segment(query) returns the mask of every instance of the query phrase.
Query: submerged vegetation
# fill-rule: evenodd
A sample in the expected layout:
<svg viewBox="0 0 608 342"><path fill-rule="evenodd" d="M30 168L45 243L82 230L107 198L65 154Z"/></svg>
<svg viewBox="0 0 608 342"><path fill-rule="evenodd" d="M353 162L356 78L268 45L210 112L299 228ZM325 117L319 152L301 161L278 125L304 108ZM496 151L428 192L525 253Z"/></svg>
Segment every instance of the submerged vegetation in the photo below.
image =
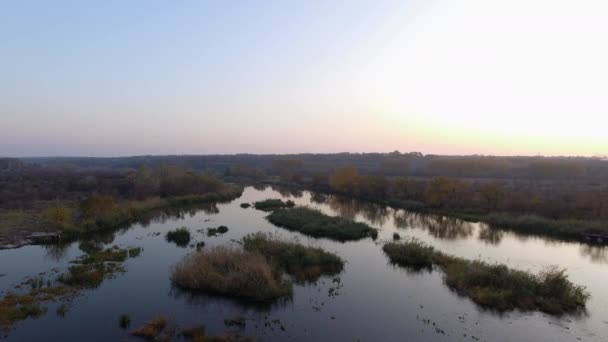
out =
<svg viewBox="0 0 608 342"><path fill-rule="evenodd" d="M297 280L302 280L315 281L322 275L335 275L342 271L344 264L343 260L339 257L320 248L310 247L294 242L286 241L270 234L260 232L247 235L243 239L243 246L245 250L261 254L282 270L290 274L295 276Z"/></svg>
<svg viewBox="0 0 608 342"><path fill-rule="evenodd" d="M567 277L564 270L553 267L548 268L538 274L512 269L500 264L491 264L478 260L473 261L446 255L416 240L386 243L383 249L391 261L401 266L424 267L436 265L443 270L446 285L460 294L469 297L477 304L501 311L517 309L524 310L538 310L552 314L572 313L584 309L589 294L584 287L573 284Z"/></svg>
<svg viewBox="0 0 608 342"><path fill-rule="evenodd" d="M168 242L172 242L176 244L176 245L180 247L187 247L191 239L191 235L189 230L185 227L181 227L172 231L167 232L165 237Z"/></svg>
<svg viewBox="0 0 608 342"><path fill-rule="evenodd" d="M285 208L291 208L295 207L295 202L291 201L292 200L283 201L280 199L265 199L267 200L259 201L255 202L254 205L255 209L265 211L272 211Z"/></svg>
<svg viewBox="0 0 608 342"><path fill-rule="evenodd" d="M116 273L124 271L123 262L130 257L138 256L141 251L139 247L123 249L115 247L106 249L90 249L88 253L72 261L66 273L61 274L55 279L45 279L41 277L31 278L21 284L29 285L30 291L26 293L7 293L0 301L0 327L6 334L16 322L30 318L35 318L41 316L47 312L47 308L42 306L45 302L54 301L65 301L77 294L79 290L86 288L96 288L106 279L113 277ZM61 304L56 312L61 316L67 312L67 305Z"/></svg>
<svg viewBox="0 0 608 342"><path fill-rule="evenodd" d="M266 258L259 254L250 252L235 248L219 246L187 255L182 261L172 267L171 278L174 284L184 289L195 290L224 295L228 295L254 301L270 301L293 294L291 282L283 280L280 273L275 270Z"/></svg>
<svg viewBox="0 0 608 342"><path fill-rule="evenodd" d="M314 237L322 237L340 241L358 240L370 236L375 239L377 236L377 230L364 223L357 222L345 218L328 216L317 210L305 207L299 207L291 209L283 209L272 212L267 218L273 224L286 229L296 231Z"/></svg>

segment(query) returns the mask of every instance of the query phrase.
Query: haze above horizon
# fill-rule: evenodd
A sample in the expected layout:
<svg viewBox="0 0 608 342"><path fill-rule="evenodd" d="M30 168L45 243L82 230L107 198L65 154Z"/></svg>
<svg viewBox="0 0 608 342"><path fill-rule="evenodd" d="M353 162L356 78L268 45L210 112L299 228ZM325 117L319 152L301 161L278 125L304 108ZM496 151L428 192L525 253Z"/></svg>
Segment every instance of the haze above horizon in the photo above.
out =
<svg viewBox="0 0 608 342"><path fill-rule="evenodd" d="M235 1L231 2L193 1L168 2L154 1L53 2L33 1L2 1L0 10L0 155L21 157L34 156L128 156L133 155L334 152L420 151L427 154L546 155L608 155L608 139L605 132L608 121L608 48L604 42L608 34L608 3L601 1L534 0L530 1L384 1Z"/></svg>

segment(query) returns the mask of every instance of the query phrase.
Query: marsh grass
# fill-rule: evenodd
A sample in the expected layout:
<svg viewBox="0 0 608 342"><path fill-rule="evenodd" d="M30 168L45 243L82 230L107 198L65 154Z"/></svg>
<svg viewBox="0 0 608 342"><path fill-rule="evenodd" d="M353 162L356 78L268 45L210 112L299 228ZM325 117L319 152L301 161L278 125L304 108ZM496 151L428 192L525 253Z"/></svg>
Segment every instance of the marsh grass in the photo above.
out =
<svg viewBox="0 0 608 342"><path fill-rule="evenodd" d="M433 264L433 260L434 248L414 238L410 238L399 242L390 242L383 245L383 250L389 257L391 263L404 267L415 268L413 269L431 268Z"/></svg>
<svg viewBox="0 0 608 342"><path fill-rule="evenodd" d="M299 281L315 281L322 275L334 275L339 273L343 270L344 264L343 260L339 257L320 248L305 246L296 242L287 241L267 233L260 232L247 235L243 239L243 246L245 250L261 254L267 258L280 269L294 276Z"/></svg>
<svg viewBox="0 0 608 342"><path fill-rule="evenodd" d="M191 237L190 231L185 227L181 227L172 231L167 232L165 237L168 242L172 242L176 244L177 246L181 247L185 247L189 244Z"/></svg>
<svg viewBox="0 0 608 342"><path fill-rule="evenodd" d="M299 232L314 237L321 237L344 242L347 241L358 240L369 236L375 239L378 233L377 230L364 223L357 222L345 218L328 216L317 210L305 207L299 207L291 209L283 209L272 212L267 218L272 224L290 230Z"/></svg>
<svg viewBox="0 0 608 342"><path fill-rule="evenodd" d="M500 311L504 311L516 309L527 311L538 310L555 315L560 315L566 313L575 313L584 309L589 294L584 287L573 284L567 277L565 270L554 267L549 267L537 274L519 270L512 269L500 264L491 264L478 260L473 261L446 255L419 241L412 239L404 242L391 242L384 245L383 249L393 263L407 267L430 267L434 264L443 270L445 284L458 293L471 299L479 305Z"/></svg>
<svg viewBox="0 0 608 342"><path fill-rule="evenodd" d="M586 302L590 295L583 286L574 285L568 278L564 270L553 267L549 267L537 274L511 269L504 265L496 264L490 264L477 260L471 261L436 253L433 258L434 262L442 268L445 273L445 281L448 286L458 292L469 297L478 304L502 311L515 309L526 310L538 310L555 315L576 312L584 308Z"/></svg>
<svg viewBox="0 0 608 342"><path fill-rule="evenodd" d="M292 200L283 201L280 199L265 199L267 200L259 201L255 202L254 205L255 209L265 211L272 211L285 208L291 208L295 207L295 202L291 201Z"/></svg>
<svg viewBox="0 0 608 342"><path fill-rule="evenodd" d="M274 270L272 266L264 256L235 248L219 246L202 251L189 254L171 269L171 279L174 284L181 288L231 296L254 301L271 301L282 297L291 296L293 288L290 282L283 280L280 274Z"/></svg>

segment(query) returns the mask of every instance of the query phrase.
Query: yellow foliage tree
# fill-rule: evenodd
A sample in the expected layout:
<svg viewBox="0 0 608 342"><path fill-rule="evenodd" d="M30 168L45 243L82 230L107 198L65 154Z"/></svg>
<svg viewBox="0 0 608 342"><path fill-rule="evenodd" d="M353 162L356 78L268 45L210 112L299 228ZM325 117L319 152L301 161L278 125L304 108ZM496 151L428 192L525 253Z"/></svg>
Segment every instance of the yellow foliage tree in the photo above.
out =
<svg viewBox="0 0 608 342"><path fill-rule="evenodd" d="M350 166L337 168L330 176L329 179L329 184L332 189L340 192L344 192L349 193L353 192L357 184L359 178L359 174L357 169Z"/></svg>
<svg viewBox="0 0 608 342"><path fill-rule="evenodd" d="M55 204L47 209L46 214L47 219L50 225L57 227L65 227L72 224L73 214L71 209L67 207L63 206L59 204Z"/></svg>

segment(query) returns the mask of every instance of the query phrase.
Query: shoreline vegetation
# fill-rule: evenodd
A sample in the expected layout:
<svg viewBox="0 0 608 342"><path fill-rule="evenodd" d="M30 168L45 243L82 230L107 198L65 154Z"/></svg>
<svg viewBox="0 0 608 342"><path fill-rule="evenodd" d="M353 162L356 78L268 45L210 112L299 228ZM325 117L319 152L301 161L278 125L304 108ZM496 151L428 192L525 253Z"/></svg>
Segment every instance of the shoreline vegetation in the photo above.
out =
<svg viewBox="0 0 608 342"><path fill-rule="evenodd" d="M318 238L326 238L342 242L358 240L368 237L376 240L378 233L377 229L373 228L366 224L341 217L327 215L318 210L305 207L298 207L290 209L277 209L267 216L268 221L275 225L292 231L296 231L306 235Z"/></svg>
<svg viewBox="0 0 608 342"><path fill-rule="evenodd" d="M594 243L598 241L586 238L588 234L596 234L605 238L599 243L608 243L608 221L573 219L556 219L544 217L533 213L526 213L520 214L501 211L490 211L486 212L471 210L457 210L434 207L429 204L415 200L406 200L391 198L374 198L359 196L355 194L335 191L327 187L313 187L304 184L290 183L285 183L278 181L264 181L257 183L270 186L277 186L301 190L311 191L328 195L335 195L392 207L396 209L400 209L423 214L437 215L455 218L474 223L485 223L492 229L497 229L511 231L524 235L550 238L567 241L575 241L583 243Z"/></svg>
<svg viewBox="0 0 608 342"><path fill-rule="evenodd" d="M513 269L501 264L492 264L478 260L469 260L452 256L437 251L432 247L413 238L402 242L388 242L383 246L383 250L392 264L416 270L431 269L434 265L444 272L444 283L451 289L459 294L467 297L481 306L499 311L508 311L516 309L527 311L537 310L554 315L580 312L585 309L586 302L590 296L584 287L573 284L562 269L550 267L537 274Z"/></svg>
<svg viewBox="0 0 608 342"><path fill-rule="evenodd" d="M92 196L83 202L80 209L82 213L77 220L73 219L73 210L66 206L56 204L47 210L47 214L54 223L45 225L44 234L36 233L25 236L4 237L4 243L0 244L0 248L15 248L30 244L41 243L45 244L59 242L70 242L89 235L105 231L118 229L148 218L156 212L166 209L178 208L209 203L219 203L229 201L236 198L242 194L243 188L236 185L226 184L216 192L211 192L198 195L191 195L177 196L165 198L153 197L140 200L126 200L118 201L108 196ZM39 234L41 238L34 238Z"/></svg>
<svg viewBox="0 0 608 342"><path fill-rule="evenodd" d="M230 246L219 246L189 254L171 268L171 281L177 286L183 289L227 296L253 302L272 302L279 299L291 297L293 293L293 282L283 276L283 272L289 274L298 282L315 282L322 276L334 276L343 271L344 261L336 255L319 248L304 245L295 241L287 241L276 235L259 232L249 234L242 239L242 248Z"/></svg>

